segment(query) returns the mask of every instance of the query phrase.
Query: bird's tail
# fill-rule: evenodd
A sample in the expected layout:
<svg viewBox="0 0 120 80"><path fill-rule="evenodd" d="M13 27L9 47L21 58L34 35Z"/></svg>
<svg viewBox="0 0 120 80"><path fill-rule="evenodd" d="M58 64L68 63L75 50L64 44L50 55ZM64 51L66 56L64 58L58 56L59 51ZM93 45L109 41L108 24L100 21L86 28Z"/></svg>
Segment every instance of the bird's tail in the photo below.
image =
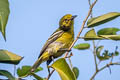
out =
<svg viewBox="0 0 120 80"><path fill-rule="evenodd" d="M34 72L39 66L42 62L42 58L40 57L34 64L31 69L31 72Z"/></svg>

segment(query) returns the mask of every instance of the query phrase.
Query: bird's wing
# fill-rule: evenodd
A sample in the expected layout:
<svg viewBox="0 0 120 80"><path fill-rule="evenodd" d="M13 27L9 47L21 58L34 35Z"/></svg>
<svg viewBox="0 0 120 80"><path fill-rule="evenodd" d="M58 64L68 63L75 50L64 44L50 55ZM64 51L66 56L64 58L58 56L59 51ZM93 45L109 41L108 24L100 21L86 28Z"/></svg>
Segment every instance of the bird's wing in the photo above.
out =
<svg viewBox="0 0 120 80"><path fill-rule="evenodd" d="M50 44L60 37L64 32L63 30L56 30L50 37L45 44L42 49L38 58L42 55L49 45Z"/></svg>

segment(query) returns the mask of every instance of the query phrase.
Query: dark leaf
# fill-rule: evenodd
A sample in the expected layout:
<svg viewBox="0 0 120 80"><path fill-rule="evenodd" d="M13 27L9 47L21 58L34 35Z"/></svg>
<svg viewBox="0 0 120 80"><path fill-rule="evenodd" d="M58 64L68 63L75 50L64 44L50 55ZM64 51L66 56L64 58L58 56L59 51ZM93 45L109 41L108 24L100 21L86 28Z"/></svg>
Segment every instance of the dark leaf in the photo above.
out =
<svg viewBox="0 0 120 80"><path fill-rule="evenodd" d="M104 47L105 46L99 46L96 50L97 58L101 61L106 60L112 57L110 55L108 51L109 50L105 50L103 54L101 56L100 54Z"/></svg>
<svg viewBox="0 0 120 80"><path fill-rule="evenodd" d="M79 75L79 69L77 67L73 67L72 70L74 73L76 77L77 79Z"/></svg>
<svg viewBox="0 0 120 80"><path fill-rule="evenodd" d="M15 80L15 76L14 78L11 73L5 70L0 70L0 75L3 76L7 77L9 80Z"/></svg>
<svg viewBox="0 0 120 80"><path fill-rule="evenodd" d="M96 33L99 35L116 35L116 32L120 31L120 29L118 28L104 28L100 30Z"/></svg>

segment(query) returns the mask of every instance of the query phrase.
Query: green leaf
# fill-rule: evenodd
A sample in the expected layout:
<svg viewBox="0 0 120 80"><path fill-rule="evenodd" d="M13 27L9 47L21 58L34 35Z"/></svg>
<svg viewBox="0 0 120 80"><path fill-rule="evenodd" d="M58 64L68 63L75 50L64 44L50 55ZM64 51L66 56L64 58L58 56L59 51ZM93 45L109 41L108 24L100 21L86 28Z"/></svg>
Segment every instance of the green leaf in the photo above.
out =
<svg viewBox="0 0 120 80"><path fill-rule="evenodd" d="M100 46L96 48L96 51L97 57L100 61L104 59L103 56L100 55L101 52L104 47L105 46Z"/></svg>
<svg viewBox="0 0 120 80"><path fill-rule="evenodd" d="M46 80L42 78L34 73L31 73L32 77L33 75L35 79L36 78L38 80Z"/></svg>
<svg viewBox="0 0 120 80"><path fill-rule="evenodd" d="M73 47L74 48L79 50L83 50L88 49L90 48L90 44L88 43L80 43L82 44L78 44Z"/></svg>
<svg viewBox="0 0 120 80"><path fill-rule="evenodd" d="M117 40L115 41L120 40L120 35L98 35L101 37L105 39L115 40Z"/></svg>
<svg viewBox="0 0 120 80"><path fill-rule="evenodd" d="M30 66L22 66L21 70L20 68L17 69L17 73L19 77L23 78L24 77L28 77L26 76L31 75L31 72L30 71L32 67ZM35 71L34 73L38 72L44 69L40 68L42 67L38 67Z"/></svg>
<svg viewBox="0 0 120 80"><path fill-rule="evenodd" d="M100 46L96 48L96 51L97 57L100 61L107 60L114 56L118 56L119 54L119 52L117 51L117 47L115 51L115 52L110 53L108 50L103 50L105 51L101 54L103 55L100 55L101 52L104 47L105 46Z"/></svg>
<svg viewBox="0 0 120 80"><path fill-rule="evenodd" d="M85 39L83 40L102 40L107 39L114 40L118 41L116 40L120 40L120 35L101 35L97 36L94 29L92 29L88 31L83 38Z"/></svg>
<svg viewBox="0 0 120 80"><path fill-rule="evenodd" d="M72 71L64 58L61 58L59 59L52 64L52 68L54 68L59 74L61 78L61 80L76 80L76 78L73 72Z"/></svg>
<svg viewBox="0 0 120 80"><path fill-rule="evenodd" d="M10 12L9 8L9 4L8 0L0 0L0 31L1 31L5 41L6 41L6 37L5 32L6 26L8 19L9 14Z"/></svg>
<svg viewBox="0 0 120 80"><path fill-rule="evenodd" d="M11 73L5 70L0 70L0 75L3 76L7 77L9 80L15 80L15 76L14 78Z"/></svg>
<svg viewBox="0 0 120 80"><path fill-rule="evenodd" d="M98 31L97 34L100 35L116 35L116 32L120 31L120 29L118 28L113 28L115 27L111 28L104 28Z"/></svg>
<svg viewBox="0 0 120 80"><path fill-rule="evenodd" d="M86 34L85 33L84 40L101 40L104 39L96 35L96 33L94 29L89 30Z"/></svg>
<svg viewBox="0 0 120 80"><path fill-rule="evenodd" d="M120 13L116 12L111 12L100 16L89 19L87 23L88 28L94 27L105 23L110 21L120 16Z"/></svg>
<svg viewBox="0 0 120 80"><path fill-rule="evenodd" d="M101 52L104 47L105 46L100 46L96 48L96 51L97 55L100 55Z"/></svg>
<svg viewBox="0 0 120 80"><path fill-rule="evenodd" d="M105 46L100 46L96 49L97 57L100 61L111 59L110 58L112 57L110 53L107 51L109 50L105 50L103 54L101 56L100 54L102 50L104 47Z"/></svg>
<svg viewBox="0 0 120 80"><path fill-rule="evenodd" d="M22 59L22 57L15 54L6 50L0 50L0 63L4 63L13 64L18 64Z"/></svg>
<svg viewBox="0 0 120 80"><path fill-rule="evenodd" d="M73 67L72 70L74 73L76 77L77 79L79 75L79 69L77 67Z"/></svg>

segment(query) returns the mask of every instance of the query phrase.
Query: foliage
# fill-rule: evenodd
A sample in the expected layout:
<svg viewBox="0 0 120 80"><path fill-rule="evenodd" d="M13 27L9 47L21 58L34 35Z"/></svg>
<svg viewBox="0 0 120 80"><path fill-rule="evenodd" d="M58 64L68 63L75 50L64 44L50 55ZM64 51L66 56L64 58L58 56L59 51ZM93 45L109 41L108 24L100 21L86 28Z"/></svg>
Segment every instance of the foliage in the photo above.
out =
<svg viewBox="0 0 120 80"><path fill-rule="evenodd" d="M32 73L30 72L31 66L22 66L21 70L20 68L17 69L17 73L19 77L19 78L23 78L28 76L29 75L33 75L36 79L36 77L39 78L41 78L36 76L38 75L34 74L40 71L43 70L41 67L39 67L34 71L36 72Z"/></svg>
<svg viewBox="0 0 120 80"><path fill-rule="evenodd" d="M6 42L6 37L5 32L6 26L8 19L10 11L9 8L9 4L8 0L0 0L0 31L2 34Z"/></svg>
<svg viewBox="0 0 120 80"><path fill-rule="evenodd" d="M88 41L86 40L102 40L104 38L97 36L97 35L94 29L89 30L86 34L85 33L84 40Z"/></svg>
<svg viewBox="0 0 120 80"><path fill-rule="evenodd" d="M105 23L110 21L120 16L120 13L118 12L111 12L100 16L89 19L87 23L88 28L94 27Z"/></svg>
<svg viewBox="0 0 120 80"><path fill-rule="evenodd" d="M97 0L94 0L96 1L92 3L94 4L90 4L90 9L88 13L88 15L83 22L83 24L79 33L74 42L74 43L70 49L72 48L79 50L83 50L90 49L90 44L88 43L80 43L74 46L74 48L73 46L77 40L80 39L84 39L84 41L93 41L93 52L96 69L96 71L93 75L90 80L93 80L98 72L99 72L106 68L109 68L109 66L114 65L120 65L120 63L116 62L115 63L111 60L116 56L119 56L119 53L117 45L115 51L111 52L108 50L104 49L104 45L95 45L96 41L110 40L119 41L120 39L120 34L117 34L118 31L120 31L120 29L115 27L103 28L97 31L97 35L96 32L96 31L94 27L99 27L103 24L111 21L119 17L120 15L120 13L118 12L111 12L104 14L101 15L96 17L92 17L88 20L87 21L88 17L93 14L91 14L93 6L96 4ZM67 52L64 58L61 58L54 62L50 67L57 71L62 80L75 80L78 78L79 74L79 69L76 67L72 67L72 63L70 59L72 55L73 54L68 55ZM9 15L10 11L9 8L9 4L8 0L0 0L0 32L1 32L3 36L5 41L6 41L6 36L5 31ZM22 57L15 54L6 50L0 50L0 63L15 64L15 65L19 64L19 63L22 59ZM47 80L50 78L43 78L36 74L34 74L44 69L40 68L42 67L37 68L34 73L32 72L30 72L31 66L22 66L22 68L18 68L17 70L17 74L21 80L21 78L24 78L30 75L37 79L38 80ZM9 79L11 80L15 80L16 78L9 72L5 70L0 70L0 75L5 76ZM85 33L84 37L79 36L84 29L84 25L87 24L87 28L92 28L87 32ZM102 67L100 68L98 68L100 63L99 62L98 64L97 59L101 62L106 60L110 60L110 62ZM69 66L65 58L69 58L70 65ZM52 72L47 76L50 77L54 71L50 71ZM101 51L104 50L103 52ZM111 69L110 70L111 72Z"/></svg>
<svg viewBox="0 0 120 80"><path fill-rule="evenodd" d="M77 67L73 67L72 70L74 73L76 77L77 79L79 75L79 69Z"/></svg>
<svg viewBox="0 0 120 80"><path fill-rule="evenodd" d="M0 61L1 63L14 64L19 64L19 63L22 59L23 57L17 55L13 53L6 50L0 50Z"/></svg>
<svg viewBox="0 0 120 80"><path fill-rule="evenodd" d="M80 43L82 44L78 44L73 47L74 48L79 50L83 50L88 49L90 48L90 44L88 43Z"/></svg>
<svg viewBox="0 0 120 80"><path fill-rule="evenodd" d="M0 70L0 75L5 76L9 79L11 80L15 80L14 76L9 72L5 70Z"/></svg>
<svg viewBox="0 0 120 80"><path fill-rule="evenodd" d="M38 80L47 80L44 78L42 78L34 73L31 73L32 76Z"/></svg>
<svg viewBox="0 0 120 80"><path fill-rule="evenodd" d="M97 57L100 61L107 60L114 57L114 56L118 56L119 54L119 52L117 51L117 47L116 45L116 50L114 52L110 52L107 50L103 50L105 51L101 54L103 55L100 55L101 52L104 47L105 46L100 46L96 48L96 51Z"/></svg>
<svg viewBox="0 0 120 80"><path fill-rule="evenodd" d="M76 80L75 74L73 73L69 66L64 58L61 58L59 59L55 62L53 63L51 67L55 69L59 74L62 80Z"/></svg>
<svg viewBox="0 0 120 80"><path fill-rule="evenodd" d="M118 28L113 27L111 28L106 28L100 29L97 33L97 35L116 35L119 30L120 32L120 29Z"/></svg>
<svg viewBox="0 0 120 80"><path fill-rule="evenodd" d="M110 66L113 65L120 65L120 62L115 62L114 64L113 59L115 56L119 56L119 51L116 49L118 49L117 45L115 51L113 52L109 52L109 50L104 50L104 52L101 51L104 49L104 45L100 46L97 46L100 44L95 45L95 40L99 41L108 39L106 40L112 40L119 41L120 39L120 35L116 33L119 31L120 31L120 29L115 27L105 28L98 30L97 35L94 27L97 27L103 24L115 19L116 18L120 16L120 13L118 12L109 12L111 13L107 13L103 15L101 15L97 17L92 17L92 18L88 20L87 24L87 28L93 28L89 30L89 31L85 33L84 37L80 37L80 39L84 39L85 41L92 40L93 42L93 51L92 51L94 56L95 66L96 66L96 70L92 77L91 76L90 80L93 80L97 74L98 73L104 69L108 67L110 71L111 74L111 71ZM111 59L109 63L100 68L98 68L101 61L109 60L110 59ZM78 49L78 45L79 45L78 43L76 47L75 45L73 48ZM97 59L99 59L99 63L98 64ZM91 5L90 3L90 7L94 4ZM79 43L82 44L84 43ZM90 0L88 1L90 2Z"/></svg>
<svg viewBox="0 0 120 80"><path fill-rule="evenodd" d="M6 41L6 36L5 32L8 19L10 11L9 8L9 4L8 0L0 0L0 32L1 32L3 36L5 41ZM0 63L15 64L15 65L19 64L19 63L22 59L22 57L15 54L6 50L0 50ZM11 74L11 73L5 70L0 70L0 75L5 76L9 79L11 80L15 80L15 79Z"/></svg>

